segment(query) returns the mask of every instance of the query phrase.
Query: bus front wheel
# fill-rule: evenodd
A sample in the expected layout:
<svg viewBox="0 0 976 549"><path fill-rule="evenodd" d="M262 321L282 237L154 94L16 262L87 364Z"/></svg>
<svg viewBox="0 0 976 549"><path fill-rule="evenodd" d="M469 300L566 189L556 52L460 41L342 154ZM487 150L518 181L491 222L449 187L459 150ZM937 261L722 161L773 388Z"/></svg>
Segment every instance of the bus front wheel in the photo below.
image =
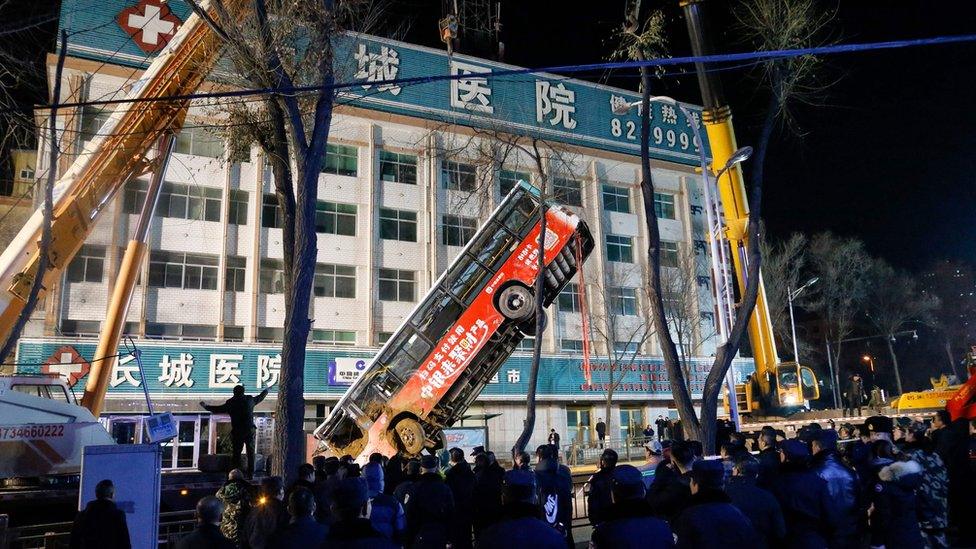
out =
<svg viewBox="0 0 976 549"><path fill-rule="evenodd" d="M498 295L496 306L500 313L508 319L521 322L530 318L534 313L534 296L531 290L526 286L519 283L515 283L504 288Z"/></svg>
<svg viewBox="0 0 976 549"><path fill-rule="evenodd" d="M396 438L399 443L400 448L405 454L412 455L418 455L424 449L425 436L423 428L419 422L411 418L403 418L394 425L394 430L396 434Z"/></svg>

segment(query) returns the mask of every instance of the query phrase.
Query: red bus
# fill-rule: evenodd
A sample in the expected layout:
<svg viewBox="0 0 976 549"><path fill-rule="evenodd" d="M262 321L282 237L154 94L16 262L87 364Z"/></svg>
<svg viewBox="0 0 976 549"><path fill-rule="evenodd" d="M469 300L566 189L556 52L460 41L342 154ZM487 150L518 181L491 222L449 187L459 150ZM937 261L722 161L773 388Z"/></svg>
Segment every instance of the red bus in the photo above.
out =
<svg viewBox="0 0 976 549"><path fill-rule="evenodd" d="M410 456L441 445L441 430L457 421L525 336L535 334L534 288L538 266L538 244L541 225L541 199L537 189L521 181L509 193L408 318L380 350L376 358L349 389L313 434L321 441L320 450L332 455L366 456L376 451L388 456L400 453ZM585 260L593 249L594 241L586 224L568 208L548 202L544 258L546 264L544 305L548 306L577 272L578 256Z"/></svg>

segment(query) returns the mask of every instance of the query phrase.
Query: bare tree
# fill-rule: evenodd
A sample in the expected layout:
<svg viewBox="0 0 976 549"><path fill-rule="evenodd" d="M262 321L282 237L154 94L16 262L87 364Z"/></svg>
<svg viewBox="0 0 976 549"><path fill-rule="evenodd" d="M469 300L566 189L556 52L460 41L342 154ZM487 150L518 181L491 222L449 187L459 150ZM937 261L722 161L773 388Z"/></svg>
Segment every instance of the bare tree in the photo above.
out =
<svg viewBox="0 0 976 549"><path fill-rule="evenodd" d="M871 266L870 284L867 294L867 315L872 325L884 336L894 372L898 394L903 394L902 380L894 344L897 333L908 328L914 323L931 324L933 320L933 314L939 305L938 298L921 290L913 277L892 268L887 262L880 259L874 259Z"/></svg>
<svg viewBox="0 0 976 549"><path fill-rule="evenodd" d="M701 355L701 343L716 335L714 317L711 322L702 322L701 296L700 281L710 282L710 275L708 267L700 263L693 250L686 246L681 246L672 263L664 265L661 272L664 310L669 329L674 336L686 385L691 393L693 357Z"/></svg>
<svg viewBox="0 0 976 549"><path fill-rule="evenodd" d="M612 406L615 392L633 370L635 359L641 355L641 349L654 333L652 324L647 321L648 317L640 307L641 302L646 300L639 299L636 290L631 297L626 295L625 290L630 288L629 281L640 278L638 273L615 272L608 275L606 284L590 284L593 293L600 297L600 301L594 304L597 311L589 316L592 323L590 327L593 334L600 344L598 353L605 361L606 366L605 413L607 433L612 433Z"/></svg>
<svg viewBox="0 0 976 549"><path fill-rule="evenodd" d="M789 303L788 292L799 287L802 282L801 277L805 271L807 238L801 233L794 233L787 239L777 242L771 242L765 232L760 243L764 263L763 274L771 321L777 338L783 344L781 348L792 354L793 348L792 326L789 314ZM798 361L803 357L809 357L813 348L811 344L798 336L796 344L800 357L793 357ZM794 300L794 308L802 308L808 304L811 293L804 292Z"/></svg>
<svg viewBox="0 0 976 549"><path fill-rule="evenodd" d="M938 330L951 372L959 379L963 379L962 374L958 367L959 357L963 355L976 340L976 306L971 299L959 298L972 292L974 281L972 269L969 265L956 261L939 261L927 268L923 282L925 292L939 300L940 306L934 314L934 325Z"/></svg>
<svg viewBox="0 0 976 549"><path fill-rule="evenodd" d="M194 0L189 4L223 40L228 57L234 64L240 87L284 90L266 95L257 103L222 103L227 113L232 155L256 142L271 168L276 196L282 215L285 320L275 424L272 471L290 480L305 458L304 405L304 365L311 322L309 311L316 255L315 215L321 169L325 159L335 101L334 43L344 29L365 27L383 14L381 8L365 0L296 0L289 2L252 1L245 16L228 0L211 0L216 16L212 17ZM304 95L286 91L301 86L312 86L318 90Z"/></svg>
<svg viewBox="0 0 976 549"><path fill-rule="evenodd" d="M820 279L817 285L812 288L809 309L817 314L826 332L826 336L832 343L832 363L837 364L835 385L839 383L840 375L839 363L844 339L850 337L857 325L857 317L863 310L870 282L870 268L872 260L864 248L863 242L853 238L838 237L828 232L814 235L807 247L806 260L812 274Z"/></svg>

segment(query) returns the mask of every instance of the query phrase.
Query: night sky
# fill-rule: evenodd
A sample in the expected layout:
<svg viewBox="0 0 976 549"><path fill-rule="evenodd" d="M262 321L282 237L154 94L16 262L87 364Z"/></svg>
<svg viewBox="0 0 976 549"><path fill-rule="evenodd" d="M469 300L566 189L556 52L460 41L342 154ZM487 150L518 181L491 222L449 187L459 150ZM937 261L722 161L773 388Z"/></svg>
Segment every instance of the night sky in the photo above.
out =
<svg viewBox="0 0 976 549"><path fill-rule="evenodd" d="M919 270L935 259L954 258L976 263L976 159L971 151L976 145L974 98L976 47L975 43L839 55L827 58L822 80L834 82L817 107L802 106L795 112L803 134L779 132L773 139L768 158L763 215L774 239L795 231L814 232L827 230L864 239L870 251L905 269ZM611 32L623 17L624 1L605 2L503 2L502 17L507 63L530 67L605 61L612 49ZM837 10L830 32L833 42L852 43L976 33L976 1L876 1L823 2L824 8ZM739 145L752 144L765 99L758 94L753 72L745 69L723 72L727 98L733 110ZM747 47L732 24L727 2L713 1L711 7L718 52L746 51ZM412 2L417 12L431 15L415 17L408 39L437 47L436 26L439 2ZM663 6L668 19L671 56L691 55L684 22L676 1L651 3ZM664 93L689 102L701 103L695 76L691 73L663 77L654 93ZM636 90L636 76L616 73L583 75L588 78Z"/></svg>

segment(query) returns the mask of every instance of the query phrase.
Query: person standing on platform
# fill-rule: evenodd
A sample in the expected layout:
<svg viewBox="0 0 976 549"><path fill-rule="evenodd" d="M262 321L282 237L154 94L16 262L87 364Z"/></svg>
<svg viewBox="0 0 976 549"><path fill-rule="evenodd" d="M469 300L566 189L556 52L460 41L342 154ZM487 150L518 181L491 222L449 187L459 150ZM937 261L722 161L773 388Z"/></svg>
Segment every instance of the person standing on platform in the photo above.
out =
<svg viewBox="0 0 976 549"><path fill-rule="evenodd" d="M253 478L253 474L255 462L255 444L256 428L254 424L254 408L268 395L268 388L256 396L246 395L244 385L236 385L233 390L233 396L221 405L208 405L200 400L201 407L212 413L225 413L229 415L231 420L231 433L233 452L233 468L245 470L248 479ZM240 463L241 453L245 448L247 453L247 463L246 470Z"/></svg>

